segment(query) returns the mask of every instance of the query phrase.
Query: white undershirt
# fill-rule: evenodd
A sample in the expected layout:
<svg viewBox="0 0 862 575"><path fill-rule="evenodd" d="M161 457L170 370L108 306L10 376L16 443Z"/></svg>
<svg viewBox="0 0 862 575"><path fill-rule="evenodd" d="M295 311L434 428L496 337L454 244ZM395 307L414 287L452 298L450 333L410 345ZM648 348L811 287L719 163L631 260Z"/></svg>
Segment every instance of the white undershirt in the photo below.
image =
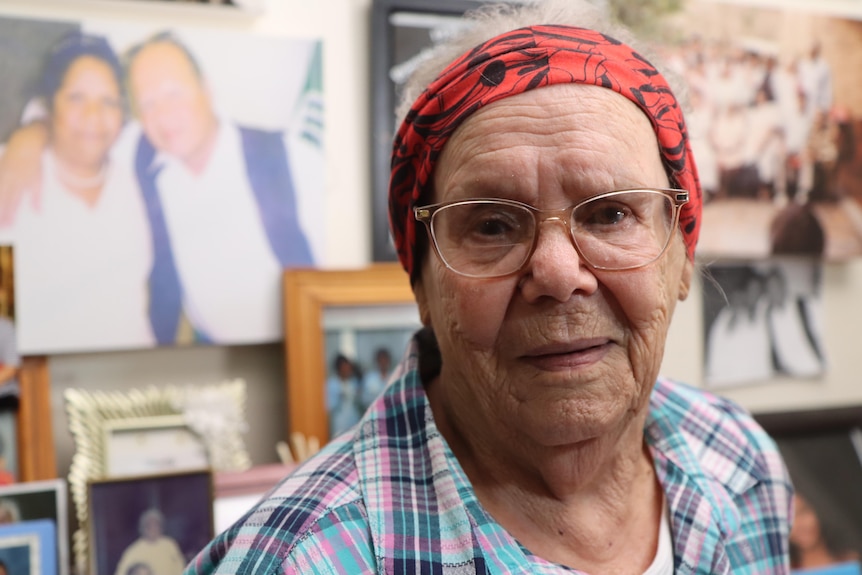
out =
<svg viewBox="0 0 862 575"><path fill-rule="evenodd" d="M669 518L669 512L666 500L663 496L662 511L659 526L659 538L656 553L649 567L644 571L644 575L673 575L674 571L674 557L672 543L671 528ZM570 569L559 565L555 565L539 558L534 559L541 564L541 573L571 573Z"/></svg>
<svg viewBox="0 0 862 575"><path fill-rule="evenodd" d="M659 539L655 558L651 564L644 573L644 575L673 575L674 569L674 560L672 544L670 524L666 500L664 500L662 513L659 528Z"/></svg>

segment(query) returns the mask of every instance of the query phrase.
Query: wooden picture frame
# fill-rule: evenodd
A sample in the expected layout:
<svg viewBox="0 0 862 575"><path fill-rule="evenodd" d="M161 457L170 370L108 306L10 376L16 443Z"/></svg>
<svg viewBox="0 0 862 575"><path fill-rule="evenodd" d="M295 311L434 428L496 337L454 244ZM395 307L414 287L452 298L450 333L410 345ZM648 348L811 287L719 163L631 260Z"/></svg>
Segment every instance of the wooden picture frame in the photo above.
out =
<svg viewBox="0 0 862 575"><path fill-rule="evenodd" d="M18 464L19 482L53 479L57 477L57 468L55 447L53 438L50 376L47 356L28 356L23 358L19 373L20 396L18 410Z"/></svg>
<svg viewBox="0 0 862 575"><path fill-rule="evenodd" d="M284 274L284 300L288 436L294 439L298 433L306 440L325 443L329 438L324 389L326 367L323 325L324 310L332 306L381 306L413 304L415 300L407 275L397 263L379 263L364 269L338 271L316 270L287 270Z"/></svg>
<svg viewBox="0 0 862 575"><path fill-rule="evenodd" d="M483 2L476 0L373 0L371 15L371 96L372 212L372 241L373 261L380 262L396 260L396 254L389 235L387 191L390 173L390 159L393 138L396 128L396 110L398 103L398 92L396 84L392 79L393 70L418 54L422 49L431 45L429 34L423 34L421 29L430 30L435 27L435 21L454 18L463 15L466 11L480 7ZM404 26L404 20L418 22L417 26Z"/></svg>

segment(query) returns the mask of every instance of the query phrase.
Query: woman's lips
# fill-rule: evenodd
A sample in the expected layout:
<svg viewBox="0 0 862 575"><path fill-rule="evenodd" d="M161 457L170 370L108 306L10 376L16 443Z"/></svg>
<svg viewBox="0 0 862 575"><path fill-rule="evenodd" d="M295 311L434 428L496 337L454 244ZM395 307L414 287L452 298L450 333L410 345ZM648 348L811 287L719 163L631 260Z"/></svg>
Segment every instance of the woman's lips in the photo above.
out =
<svg viewBox="0 0 862 575"><path fill-rule="evenodd" d="M561 343L546 345L531 350L522 356L523 360L534 367L545 370L556 370L587 366L596 363L605 357L613 344L612 340L603 338L599 339L583 340L571 343Z"/></svg>

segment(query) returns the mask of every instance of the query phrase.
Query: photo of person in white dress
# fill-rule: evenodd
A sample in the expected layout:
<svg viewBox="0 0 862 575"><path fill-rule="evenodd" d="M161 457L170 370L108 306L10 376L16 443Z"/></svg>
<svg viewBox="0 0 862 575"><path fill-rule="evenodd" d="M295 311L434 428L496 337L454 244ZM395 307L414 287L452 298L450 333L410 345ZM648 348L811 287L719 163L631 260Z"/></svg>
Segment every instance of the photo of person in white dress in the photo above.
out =
<svg viewBox="0 0 862 575"><path fill-rule="evenodd" d="M23 201L14 225L1 233L15 243L17 286L27 286L16 293L19 347L23 350L62 351L71 346L78 349L106 349L150 346L154 340L148 317L147 276L152 264L149 229L131 169L112 159L112 149L125 123L121 65L118 58L105 38L75 31L54 45L45 63L38 94L46 116L41 122L46 139L41 159L41 192L38 205Z"/></svg>

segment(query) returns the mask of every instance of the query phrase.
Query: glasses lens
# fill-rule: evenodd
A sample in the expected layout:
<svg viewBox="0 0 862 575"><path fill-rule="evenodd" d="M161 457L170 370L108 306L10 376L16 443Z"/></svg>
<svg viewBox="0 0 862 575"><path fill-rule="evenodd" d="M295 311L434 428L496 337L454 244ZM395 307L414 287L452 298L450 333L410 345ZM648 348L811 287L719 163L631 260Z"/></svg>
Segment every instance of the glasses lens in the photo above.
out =
<svg viewBox="0 0 862 575"><path fill-rule="evenodd" d="M431 231L441 258L453 270L465 275L477 277L492 277L506 275L519 269L529 255L534 235L535 221L532 213L526 207L489 200L477 200L451 204L436 210L431 221Z"/></svg>
<svg viewBox="0 0 862 575"><path fill-rule="evenodd" d="M593 266L605 269L625 269L645 265L657 259L663 252L672 233L674 214L672 199L659 191L639 190L614 193L596 197L577 206L573 211L571 222L573 236L581 254Z"/></svg>

